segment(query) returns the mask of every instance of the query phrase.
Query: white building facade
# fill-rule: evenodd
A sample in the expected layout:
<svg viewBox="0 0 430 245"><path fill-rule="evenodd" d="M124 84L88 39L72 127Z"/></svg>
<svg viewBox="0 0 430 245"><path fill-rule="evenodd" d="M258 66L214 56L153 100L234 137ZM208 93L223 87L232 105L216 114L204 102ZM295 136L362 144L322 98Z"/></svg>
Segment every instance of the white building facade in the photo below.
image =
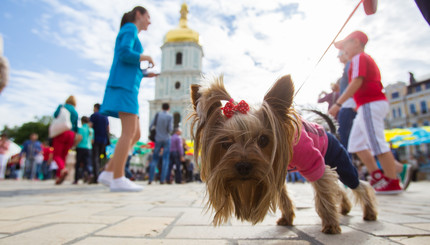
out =
<svg viewBox="0 0 430 245"><path fill-rule="evenodd" d="M155 100L149 101L151 122L157 112L161 111L162 103L169 103L170 107L170 112L173 116L174 120L174 127L179 127L182 131L182 137L186 139L191 139L190 124L187 120L188 116L191 111L190 92L190 85L199 82L202 74L202 65L203 51L199 41L199 34L188 28L187 23L188 6L184 3L181 8L181 16L178 27L168 32L165 37L164 43L161 47L162 53L161 70L160 75L156 78L155 91Z"/></svg>

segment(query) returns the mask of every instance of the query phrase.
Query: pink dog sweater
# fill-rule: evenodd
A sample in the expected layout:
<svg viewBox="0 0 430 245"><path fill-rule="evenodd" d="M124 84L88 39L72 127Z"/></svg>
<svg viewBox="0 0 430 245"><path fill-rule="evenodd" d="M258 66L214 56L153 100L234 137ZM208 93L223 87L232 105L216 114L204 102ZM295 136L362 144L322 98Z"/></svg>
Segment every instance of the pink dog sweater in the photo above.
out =
<svg viewBox="0 0 430 245"><path fill-rule="evenodd" d="M312 182L318 180L323 176L325 169L325 164L324 157L326 153L328 144L328 140L327 135L323 127L317 124L305 121L304 119L301 119L302 125L301 131L301 135L299 141L293 148L293 157L288 167L288 171L297 171L304 176L307 180Z"/></svg>

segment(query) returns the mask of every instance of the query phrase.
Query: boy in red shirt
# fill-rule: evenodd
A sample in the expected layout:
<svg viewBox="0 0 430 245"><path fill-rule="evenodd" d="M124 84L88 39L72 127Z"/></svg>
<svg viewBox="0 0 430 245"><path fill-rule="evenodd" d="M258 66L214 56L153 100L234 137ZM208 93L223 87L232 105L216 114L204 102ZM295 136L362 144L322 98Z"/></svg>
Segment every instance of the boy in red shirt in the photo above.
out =
<svg viewBox="0 0 430 245"><path fill-rule="evenodd" d="M348 151L352 153L356 153L363 163L364 163L371 174L371 178L370 183L374 188L377 194L396 194L402 192L399 180L396 175L396 167L394 157L385 139L384 132L384 118L387 114L389 110L389 104L383 92L383 86L381 82L381 77L379 69L374 60L367 54L363 51L368 40L367 35L360 31L354 31L343 40L335 43L335 47L344 50L351 61L351 63L348 74L349 78L349 84L345 91L338 99L335 104L329 111L330 114L335 116L341 108L341 106L348 98L353 97L357 105L357 115L354 120L349 139L348 147ZM379 170L373 155L376 155L381 164L383 171Z"/></svg>

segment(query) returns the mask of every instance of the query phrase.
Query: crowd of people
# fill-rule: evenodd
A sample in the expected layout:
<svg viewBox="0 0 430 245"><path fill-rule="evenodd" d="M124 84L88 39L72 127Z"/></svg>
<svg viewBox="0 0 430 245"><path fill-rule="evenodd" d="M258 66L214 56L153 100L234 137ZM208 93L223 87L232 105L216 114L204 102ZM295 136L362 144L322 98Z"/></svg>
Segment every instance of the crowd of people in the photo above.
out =
<svg viewBox="0 0 430 245"><path fill-rule="evenodd" d="M104 169L102 165L102 158L106 158L106 146L110 144L109 135L109 122L107 117L99 112L101 104L94 104L94 113L89 117L81 116L81 124L79 128L77 122L78 115L75 109L76 99L71 95L64 104L59 105L54 114L54 118L58 118L61 113L61 108L65 108L70 114L71 129L65 128L64 132L59 132L49 141L40 142L38 133L31 133L28 140L23 143L21 151L17 158L11 160L14 164L10 166L9 177L15 179L20 177L19 171L22 164L22 178L32 180L45 180L55 178L57 184L61 184L69 173L66 167L66 160L69 150L74 148L76 153L75 160L73 184L77 184L81 180L85 183L91 184L96 183L101 169ZM170 132L171 126L164 132L164 126L157 129L157 136L156 147L148 154L146 166L140 169L130 169L130 160L135 152L131 151L127 158L124 169L126 179L134 180L149 180L149 185L154 181L170 184L175 183L180 184L201 179L194 174L194 163L185 157L185 152L189 149L184 138L181 138L182 131L177 127ZM0 140L0 179L4 179L6 171L7 153L10 143L6 133L2 133ZM160 116L157 125L171 125L172 122L168 104L163 104L165 116Z"/></svg>
<svg viewBox="0 0 430 245"><path fill-rule="evenodd" d="M56 184L61 184L69 173L66 167L66 159L70 149L75 146L76 152L76 158L74 184L76 184L80 178L89 183L96 183L96 179L100 166L101 159L105 153L105 148L109 140L109 122L107 118L99 113L100 104L94 104L94 112L90 118L86 116L81 117L81 122L82 126L78 128L78 114L75 109L76 104L76 100L74 96L70 96L64 104L59 105L57 109L54 113L54 119L50 126L49 133L50 140L40 142L38 133L31 133L28 140L23 143L21 152L10 160L9 178L19 178L22 165L22 178L33 180L44 180L54 178L56 179ZM6 163L8 159L4 157L9 149L10 141L5 133L3 133L0 140L0 178L5 178ZM62 122L57 120L65 114L69 126L59 127Z"/></svg>
<svg viewBox="0 0 430 245"><path fill-rule="evenodd" d="M60 104L54 114L54 118L49 128L49 136L52 144L45 146L50 151L44 149L44 145L39 142L37 134L32 134L29 140L25 142L20 156L25 160L24 178L33 179L46 179L50 175L39 174L46 172L46 166L39 167L39 162L46 165L55 165L55 184L62 184L69 173L66 167L66 158L70 149L75 146L76 152L76 159L74 179L74 185L81 179L89 183L95 183L99 182L109 187L111 191L118 192L141 191L143 187L131 181L134 177L129 168L132 149L140 137L138 92L142 79L157 76L158 74L141 70L140 65L142 61L148 62L150 69L155 65L151 57L143 54L143 48L138 36L139 32L146 31L151 23L148 11L139 5L130 11L124 14L120 24L120 30L116 40L113 61L106 87L102 105L96 104L94 108L94 114L89 117L84 116L80 118L82 126L78 127L79 118L76 109L76 97L70 96L64 104ZM154 152L148 170L148 177L150 185L155 179L156 167L160 161L157 179L163 184L172 182L170 173L174 170L175 182L182 183L183 179L192 180L193 163L184 158L184 141L180 136L182 132L178 129L173 130L173 118L168 112L169 104L163 104L163 111L157 113L156 123L152 122L156 131ZM115 117L120 119L122 128L121 135L116 144L113 155L101 170L100 165L100 158L109 142L109 125L107 116ZM184 178L182 174L182 168L186 170ZM1 165L4 159L0 157ZM2 144L3 149L6 144Z"/></svg>

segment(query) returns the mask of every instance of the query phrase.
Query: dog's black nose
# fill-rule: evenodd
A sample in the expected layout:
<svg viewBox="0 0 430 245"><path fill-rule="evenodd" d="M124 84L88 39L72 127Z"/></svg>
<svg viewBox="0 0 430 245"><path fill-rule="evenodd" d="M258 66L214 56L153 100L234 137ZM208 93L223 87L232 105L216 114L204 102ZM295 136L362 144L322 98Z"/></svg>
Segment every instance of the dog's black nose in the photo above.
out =
<svg viewBox="0 0 430 245"><path fill-rule="evenodd" d="M247 162L239 162L235 164L235 167L239 174L245 176L249 174L252 168L252 164Z"/></svg>

